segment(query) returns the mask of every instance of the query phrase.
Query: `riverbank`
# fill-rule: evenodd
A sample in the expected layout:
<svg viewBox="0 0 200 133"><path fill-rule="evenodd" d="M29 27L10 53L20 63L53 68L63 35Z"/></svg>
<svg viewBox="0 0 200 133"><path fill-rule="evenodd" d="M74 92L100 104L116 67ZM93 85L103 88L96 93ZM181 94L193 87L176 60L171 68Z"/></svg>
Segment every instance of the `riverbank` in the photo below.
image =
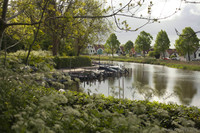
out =
<svg viewBox="0 0 200 133"><path fill-rule="evenodd" d="M12 65L16 69L8 67L6 70L3 65L0 65L0 71L1 69L0 77L2 78L0 81L0 132L86 132L100 132L104 133L115 132L187 132L195 133L200 131L200 110L196 107L189 107L173 104L164 104L156 102L142 101L134 101L126 99L119 99L112 97L106 97L102 95L94 95L72 91L61 92L56 90L65 87L57 81L63 80L64 85L68 86L73 85L73 82L69 76L64 74L50 74L45 75L43 72L47 72L49 63L44 61L43 67L46 69L40 69L42 72L32 76L31 70L23 69L16 65ZM40 62L33 62L37 67ZM48 82L52 86L46 86ZM25 77L24 74L29 75ZM42 80L42 82L38 81Z"/></svg>
<svg viewBox="0 0 200 133"><path fill-rule="evenodd" d="M146 57L147 58L139 57L138 58L132 57L114 57L102 56L101 55L100 60L109 61L114 61L127 62L142 63L149 64L162 65L174 68L187 70L200 71L200 62L198 61L185 62L183 61L168 60L164 60L152 58ZM89 57L93 60L99 60L99 56L91 56Z"/></svg>

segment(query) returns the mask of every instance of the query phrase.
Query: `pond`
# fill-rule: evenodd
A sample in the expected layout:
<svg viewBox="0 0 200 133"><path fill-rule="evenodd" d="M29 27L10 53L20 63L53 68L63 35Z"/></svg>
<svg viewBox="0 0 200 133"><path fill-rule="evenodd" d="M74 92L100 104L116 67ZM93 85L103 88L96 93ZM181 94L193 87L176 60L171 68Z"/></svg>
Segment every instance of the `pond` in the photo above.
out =
<svg viewBox="0 0 200 133"><path fill-rule="evenodd" d="M85 83L81 83L81 87L87 92L88 91L91 93L99 93L103 94L107 96L111 95L120 98L125 98L133 100L143 100L147 99L151 101L156 101L164 103L173 103L200 107L200 72L177 69L164 66L147 64L132 63L122 62L113 62L114 65L122 65L127 68L131 68L132 70L128 75L121 77L112 77L108 78L103 81L94 81L87 84Z"/></svg>

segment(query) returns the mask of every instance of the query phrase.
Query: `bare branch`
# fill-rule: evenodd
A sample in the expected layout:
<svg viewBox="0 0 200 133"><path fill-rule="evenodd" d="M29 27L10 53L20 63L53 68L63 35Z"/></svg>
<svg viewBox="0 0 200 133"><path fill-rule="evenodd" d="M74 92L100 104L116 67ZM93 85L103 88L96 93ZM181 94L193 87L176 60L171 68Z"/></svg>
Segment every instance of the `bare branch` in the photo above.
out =
<svg viewBox="0 0 200 133"><path fill-rule="evenodd" d="M197 31L192 34L182 34L175 28L176 33L179 37L180 36L187 38L190 38L199 33L200 33L200 31Z"/></svg>
<svg viewBox="0 0 200 133"><path fill-rule="evenodd" d="M5 24L8 26L23 25L35 25L41 23L41 21L33 23L15 23Z"/></svg>
<svg viewBox="0 0 200 133"><path fill-rule="evenodd" d="M6 19L6 22L16 17L24 12L24 10L21 11L14 15Z"/></svg>
<svg viewBox="0 0 200 133"><path fill-rule="evenodd" d="M200 2L198 1L192 1L184 0L185 3L194 4L200 4Z"/></svg>
<svg viewBox="0 0 200 133"><path fill-rule="evenodd" d="M7 50L15 46L21 42L24 38L25 36L23 38L14 44L6 48L6 50Z"/></svg>

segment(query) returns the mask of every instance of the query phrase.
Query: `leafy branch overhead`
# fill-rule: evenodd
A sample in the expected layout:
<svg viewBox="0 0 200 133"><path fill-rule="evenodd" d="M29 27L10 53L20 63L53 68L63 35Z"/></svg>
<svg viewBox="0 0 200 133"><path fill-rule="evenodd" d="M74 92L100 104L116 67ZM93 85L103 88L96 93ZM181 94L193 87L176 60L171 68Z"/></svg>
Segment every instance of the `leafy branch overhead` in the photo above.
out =
<svg viewBox="0 0 200 133"><path fill-rule="evenodd" d="M4 33L8 34L8 30L12 29L21 33L17 35L23 34L28 31L32 36L26 37L30 39L28 39L24 38L24 42L28 42L33 44L33 48L39 47L40 41L37 36L36 32L38 27L38 33L42 39L41 35L48 36L45 46L49 42L49 46L45 47L45 49L52 49L53 55L62 54L64 50L71 54L78 55L85 48L87 43L90 43L100 39L104 35L112 29L110 22L114 22L117 28L121 30L130 31L136 31L146 25L151 23L158 22L171 16L178 12L182 6L177 7L171 14L164 16L152 16L153 8L156 3L152 1L144 0L130 0L121 2L113 0L106 2L107 1L89 0L40 0L42 1L34 0L17 0L13 1L9 0L1 0L0 5L0 50L2 50L3 37ZM142 20L141 25L136 25L131 28L128 19L135 20ZM180 0L180 6L182 2L183 3L188 3L188 1L184 1ZM35 36L35 41L34 41L33 36ZM28 46L24 46L25 48L30 47ZM197 1L192 3L198 3Z"/></svg>

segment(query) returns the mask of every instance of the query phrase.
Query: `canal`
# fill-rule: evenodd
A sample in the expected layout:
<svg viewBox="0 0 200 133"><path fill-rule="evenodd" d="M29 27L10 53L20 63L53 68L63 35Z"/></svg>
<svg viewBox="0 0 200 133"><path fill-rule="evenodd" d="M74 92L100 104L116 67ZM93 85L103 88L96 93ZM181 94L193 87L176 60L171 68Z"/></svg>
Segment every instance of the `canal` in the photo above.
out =
<svg viewBox="0 0 200 133"><path fill-rule="evenodd" d="M118 65L123 66L132 70L128 75L121 77L111 77L106 79L102 81L95 81L87 83L81 83L81 87L87 92L94 93L100 93L106 96L110 96L109 95L120 98L125 98L133 100L145 100L156 101L164 103L173 103L200 107L200 72L177 69L158 65L144 64L135 63L119 62L113 62L114 65Z"/></svg>

